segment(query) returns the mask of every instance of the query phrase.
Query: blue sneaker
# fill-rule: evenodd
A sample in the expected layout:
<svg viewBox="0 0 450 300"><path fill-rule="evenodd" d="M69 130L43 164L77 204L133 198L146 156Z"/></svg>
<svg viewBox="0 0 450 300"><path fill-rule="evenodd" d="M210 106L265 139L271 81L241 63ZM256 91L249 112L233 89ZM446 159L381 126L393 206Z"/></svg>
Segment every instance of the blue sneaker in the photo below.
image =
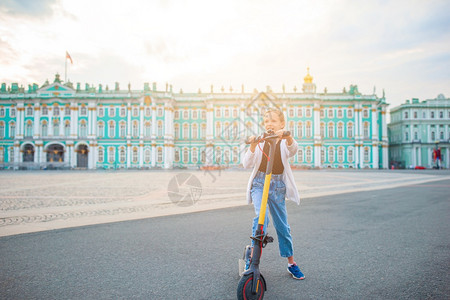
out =
<svg viewBox="0 0 450 300"><path fill-rule="evenodd" d="M292 276L294 279L301 280L305 279L305 277L303 273L302 273L300 269L295 262L292 266L288 267L288 271Z"/></svg>

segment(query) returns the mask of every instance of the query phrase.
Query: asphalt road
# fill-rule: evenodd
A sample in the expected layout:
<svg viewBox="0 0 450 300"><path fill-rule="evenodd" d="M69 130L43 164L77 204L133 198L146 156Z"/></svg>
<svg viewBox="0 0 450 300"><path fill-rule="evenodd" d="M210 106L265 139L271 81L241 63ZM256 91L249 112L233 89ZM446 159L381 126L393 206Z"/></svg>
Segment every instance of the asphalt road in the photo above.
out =
<svg viewBox="0 0 450 300"><path fill-rule="evenodd" d="M238 260L248 240L253 212L251 205L189 214L25 234L0 238L0 299L235 299L238 280ZM277 243L269 244L263 253L261 270L267 281L266 299L450 299L450 180L445 180L393 189L337 195L303 200L300 206L288 202L289 219L294 240L295 258L307 278L302 281L293 280L286 271L286 260L279 257Z"/></svg>

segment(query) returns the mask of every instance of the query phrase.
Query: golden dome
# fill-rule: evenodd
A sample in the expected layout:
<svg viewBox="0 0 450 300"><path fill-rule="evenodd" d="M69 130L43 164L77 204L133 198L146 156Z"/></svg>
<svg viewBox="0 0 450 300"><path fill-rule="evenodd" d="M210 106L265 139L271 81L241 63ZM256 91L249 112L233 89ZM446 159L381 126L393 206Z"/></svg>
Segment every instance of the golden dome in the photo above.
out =
<svg viewBox="0 0 450 300"><path fill-rule="evenodd" d="M309 66L307 69L307 74L304 78L304 83L312 83L313 79L313 78L309 73Z"/></svg>

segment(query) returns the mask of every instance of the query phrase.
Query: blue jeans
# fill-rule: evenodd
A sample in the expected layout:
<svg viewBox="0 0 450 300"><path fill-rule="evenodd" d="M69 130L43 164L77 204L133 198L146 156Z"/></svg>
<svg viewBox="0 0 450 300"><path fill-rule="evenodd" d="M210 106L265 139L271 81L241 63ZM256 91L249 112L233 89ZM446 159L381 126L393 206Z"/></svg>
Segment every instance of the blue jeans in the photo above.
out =
<svg viewBox="0 0 450 300"><path fill-rule="evenodd" d="M284 182L282 180L282 175L273 175L272 173L270 188L269 187L268 207L277 233L280 253L281 257L288 257L293 256L293 247L292 238L290 232L290 227L287 218L287 212L285 202L286 187ZM257 228L262 198L265 177L265 173L258 171L252 183L251 194L255 210L256 216L253 221L252 237L254 236ZM266 211L266 215L263 229L265 233L269 222L269 215Z"/></svg>

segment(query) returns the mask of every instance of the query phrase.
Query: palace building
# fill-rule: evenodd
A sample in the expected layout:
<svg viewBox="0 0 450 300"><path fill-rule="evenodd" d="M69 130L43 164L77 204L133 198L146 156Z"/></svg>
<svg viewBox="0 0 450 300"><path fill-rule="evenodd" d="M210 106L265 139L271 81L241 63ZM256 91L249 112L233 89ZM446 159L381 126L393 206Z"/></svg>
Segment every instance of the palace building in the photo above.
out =
<svg viewBox="0 0 450 300"><path fill-rule="evenodd" d="M298 153L290 160L293 166L308 168L388 168L388 140L386 120L387 105L384 95L381 99L374 95L362 95L355 84L339 93L329 93L326 89L319 94L308 69L300 90L287 91L283 84L282 91L276 92L269 87L264 91L245 91L243 86L238 90L222 88L216 91L212 85L209 92L185 93L181 90L176 94L167 83L164 89L158 90L156 84L145 83L142 90L120 89L118 82L113 89L100 85L96 87L86 84L83 89L78 82L75 88L71 82L63 83L57 73L53 83L45 82L40 88L37 84L29 85L28 90L13 83L8 87L3 83L0 90L0 167L19 169L68 168L106 169L129 168L158 168L239 167L246 147L244 142L246 137L263 133L262 115L267 107L278 107L285 113L286 127L298 143Z"/></svg>
<svg viewBox="0 0 450 300"><path fill-rule="evenodd" d="M437 98L420 101L416 97L399 106L390 110L391 120L389 125L390 155L391 166L403 168L414 168L419 166L428 168L437 167L436 152L440 154L441 160L439 167L450 168L450 99L441 94Z"/></svg>

